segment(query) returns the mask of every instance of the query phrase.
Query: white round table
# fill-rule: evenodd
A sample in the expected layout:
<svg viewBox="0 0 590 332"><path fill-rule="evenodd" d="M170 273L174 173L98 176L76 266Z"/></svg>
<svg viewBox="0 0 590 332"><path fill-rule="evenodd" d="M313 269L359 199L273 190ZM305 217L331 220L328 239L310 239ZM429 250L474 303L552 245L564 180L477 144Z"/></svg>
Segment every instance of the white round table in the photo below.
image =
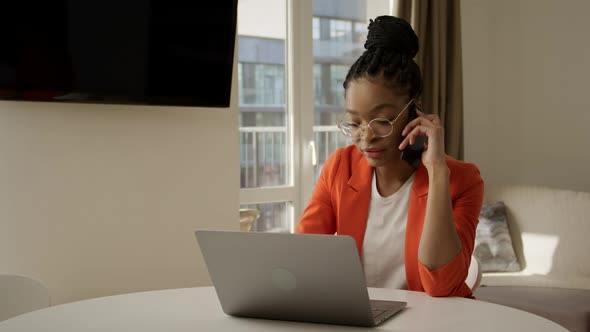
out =
<svg viewBox="0 0 590 332"><path fill-rule="evenodd" d="M363 328L317 324L230 317L223 313L213 287L204 287L135 293L87 300L51 307L15 317L0 323L0 332L27 332L42 331L46 332L123 331L164 331L168 332L179 331L302 331L375 330L370 328ZM402 312L380 325L377 329L387 331L504 331L567 331L566 329L544 318L522 311L494 304L463 298L432 298L424 293L399 290L369 288L369 293L372 299L408 301L408 307Z"/></svg>

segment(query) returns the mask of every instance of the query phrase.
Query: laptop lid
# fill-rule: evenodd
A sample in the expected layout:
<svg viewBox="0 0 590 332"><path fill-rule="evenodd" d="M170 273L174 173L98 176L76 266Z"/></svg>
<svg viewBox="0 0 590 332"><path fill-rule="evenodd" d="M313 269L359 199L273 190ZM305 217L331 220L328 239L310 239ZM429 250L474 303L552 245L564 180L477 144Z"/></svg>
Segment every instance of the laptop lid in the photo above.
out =
<svg viewBox="0 0 590 332"><path fill-rule="evenodd" d="M197 230L195 234L223 310L226 314L235 316L335 324L369 326L375 325L364 277L354 239L348 236L212 231Z"/></svg>

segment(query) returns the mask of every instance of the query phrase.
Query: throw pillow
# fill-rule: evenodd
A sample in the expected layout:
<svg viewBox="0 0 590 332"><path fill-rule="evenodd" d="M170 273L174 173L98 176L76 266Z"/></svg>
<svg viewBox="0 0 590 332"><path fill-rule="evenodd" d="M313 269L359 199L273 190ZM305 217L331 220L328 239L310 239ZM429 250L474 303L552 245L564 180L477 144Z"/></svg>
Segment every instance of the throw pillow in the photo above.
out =
<svg viewBox="0 0 590 332"><path fill-rule="evenodd" d="M483 205L480 214L476 233L474 255L480 260L482 272L514 272L522 270L516 257L508 227L507 220L506 208L503 202L495 202Z"/></svg>

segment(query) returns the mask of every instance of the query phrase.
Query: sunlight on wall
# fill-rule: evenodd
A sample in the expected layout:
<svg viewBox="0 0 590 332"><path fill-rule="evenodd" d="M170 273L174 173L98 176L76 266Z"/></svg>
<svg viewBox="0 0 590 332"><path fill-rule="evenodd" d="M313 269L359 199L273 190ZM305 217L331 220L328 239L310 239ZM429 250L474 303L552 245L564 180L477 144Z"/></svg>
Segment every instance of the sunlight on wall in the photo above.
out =
<svg viewBox="0 0 590 332"><path fill-rule="evenodd" d="M528 274L539 274L546 275L551 271L553 264L553 259L559 240L559 236L543 234L522 232L522 237L526 267L523 273Z"/></svg>

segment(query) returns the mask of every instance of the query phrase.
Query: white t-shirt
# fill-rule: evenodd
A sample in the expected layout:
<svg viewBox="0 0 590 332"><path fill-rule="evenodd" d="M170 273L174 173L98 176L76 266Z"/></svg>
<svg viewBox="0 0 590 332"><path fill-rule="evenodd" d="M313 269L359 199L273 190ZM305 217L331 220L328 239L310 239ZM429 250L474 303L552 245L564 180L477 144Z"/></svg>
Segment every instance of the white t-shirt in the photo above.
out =
<svg viewBox="0 0 590 332"><path fill-rule="evenodd" d="M407 289L407 283L405 271L404 253L405 237L410 194L414 178L413 173L397 192L387 197L382 197L377 190L376 175L373 173L371 198L367 226L363 245L362 258L363 269L368 287Z"/></svg>

